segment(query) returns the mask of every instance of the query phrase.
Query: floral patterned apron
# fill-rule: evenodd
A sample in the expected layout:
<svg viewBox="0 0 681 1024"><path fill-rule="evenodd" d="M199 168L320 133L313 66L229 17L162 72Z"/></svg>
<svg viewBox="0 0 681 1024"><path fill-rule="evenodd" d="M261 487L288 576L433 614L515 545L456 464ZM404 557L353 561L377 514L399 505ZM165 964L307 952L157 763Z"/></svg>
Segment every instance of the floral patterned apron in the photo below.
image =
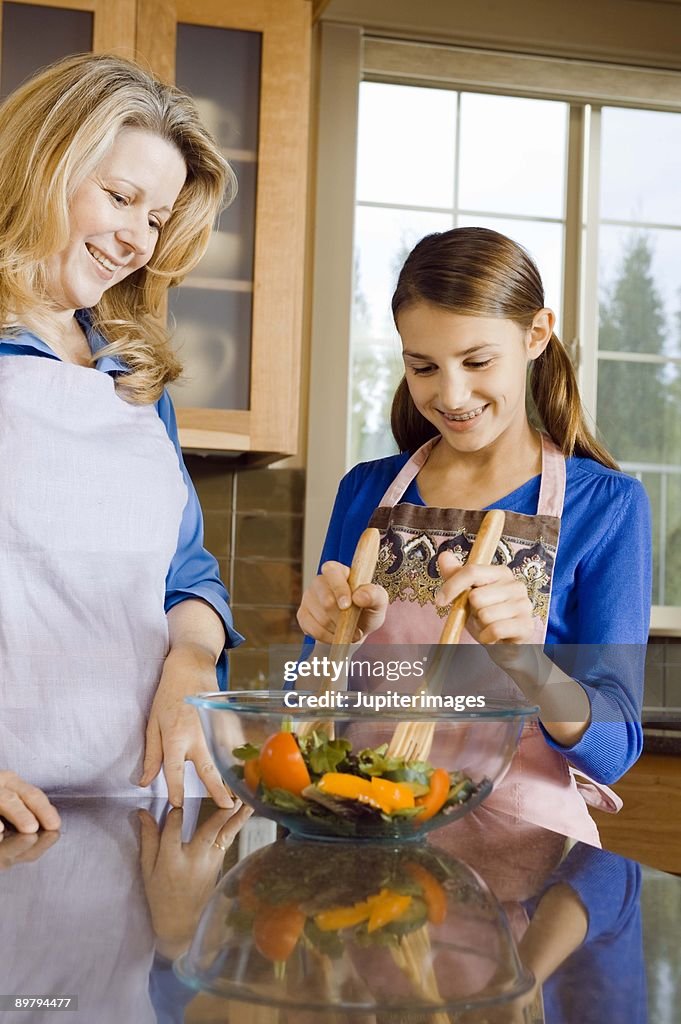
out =
<svg viewBox="0 0 681 1024"><path fill-rule="evenodd" d="M148 714L168 649L168 630L164 607L166 574L175 551L187 493L174 448L153 405L130 405L117 395L111 375L93 369L42 357L8 356L0 358L0 765L50 793L122 796L166 793L162 773L148 790L139 790ZM192 771L187 772L198 792L204 792Z"/></svg>
<svg viewBox="0 0 681 1024"><path fill-rule="evenodd" d="M387 589L390 604L384 625L367 639L370 644L437 644L448 610L435 607L434 599L442 583L437 564L438 556L449 549L465 564L485 512L400 504L400 499L425 462L439 438L434 438L421 447L406 463L388 489L368 524L380 530L382 539L374 581ZM585 801L602 810L618 811L622 802L612 791L588 778L578 782L566 758L546 742L538 723L526 724L510 769L485 802L485 807L511 814L516 821L529 821L594 845L600 845L597 828L587 809ZM542 472L537 514L532 516L507 511L504 532L495 556L495 564L505 564L525 583L533 607L533 644L545 644L554 565L558 545L565 490L565 459L547 435L542 434ZM461 643L477 643L465 629ZM511 681L490 663L490 670Z"/></svg>

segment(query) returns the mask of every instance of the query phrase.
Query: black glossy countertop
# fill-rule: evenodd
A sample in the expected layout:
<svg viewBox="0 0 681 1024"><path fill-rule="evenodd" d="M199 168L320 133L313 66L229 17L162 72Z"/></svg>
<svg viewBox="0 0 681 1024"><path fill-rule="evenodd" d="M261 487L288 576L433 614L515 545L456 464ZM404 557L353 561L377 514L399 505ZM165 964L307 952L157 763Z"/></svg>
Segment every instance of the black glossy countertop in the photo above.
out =
<svg viewBox="0 0 681 1024"><path fill-rule="evenodd" d="M545 1021L549 1024L677 1024L681 1001L681 880L526 823L520 826L483 808L431 835L429 842L396 847L277 839L270 821L216 810L207 802L189 801L184 811L167 811L147 801L59 800L62 832L23 836L8 831L0 842L0 1019L23 1024L59 1020L98 1024L151 1024L227 1022L234 1024L311 1024L315 1022L485 1024ZM78 1010L12 1009L7 997L78 997ZM323 914L341 909L340 919Z"/></svg>

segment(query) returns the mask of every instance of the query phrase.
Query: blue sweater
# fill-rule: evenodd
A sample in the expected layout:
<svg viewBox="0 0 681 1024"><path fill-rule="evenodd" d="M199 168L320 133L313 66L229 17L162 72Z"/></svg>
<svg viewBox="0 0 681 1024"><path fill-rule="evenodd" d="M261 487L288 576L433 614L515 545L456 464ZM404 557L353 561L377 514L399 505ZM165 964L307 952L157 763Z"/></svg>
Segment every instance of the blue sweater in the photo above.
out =
<svg viewBox="0 0 681 1024"><path fill-rule="evenodd" d="M592 666L578 677L591 701L592 721L581 740L571 748L562 747L545 734L548 743L567 756L571 764L600 782L613 783L637 760L642 748L641 710L643 695L645 651L649 625L652 583L650 510L647 496L640 482L587 458L573 457L566 461L566 494L554 574L546 642L548 654L560 663L560 649L551 645L579 645L583 653L588 645L598 645L598 656L586 659ZM333 559L349 565L358 539L386 490L410 456L404 453L357 466L341 480L320 562ZM491 506L528 515L536 515L541 477L537 476ZM415 505L424 505L414 480L401 499Z"/></svg>

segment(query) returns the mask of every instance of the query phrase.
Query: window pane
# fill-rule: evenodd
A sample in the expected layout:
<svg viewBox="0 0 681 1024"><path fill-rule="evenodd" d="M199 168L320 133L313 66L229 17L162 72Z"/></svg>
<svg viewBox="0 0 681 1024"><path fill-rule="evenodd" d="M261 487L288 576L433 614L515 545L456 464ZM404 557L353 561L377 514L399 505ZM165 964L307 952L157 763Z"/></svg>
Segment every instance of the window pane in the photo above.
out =
<svg viewBox="0 0 681 1024"><path fill-rule="evenodd" d="M598 369L597 412L598 425L607 446L618 461L670 465L681 465L681 378L676 365L667 363L655 364L600 359Z"/></svg>
<svg viewBox="0 0 681 1024"><path fill-rule="evenodd" d="M666 489L667 493L666 510L665 585L664 603L670 605L681 606L681 473L668 474Z"/></svg>
<svg viewBox="0 0 681 1024"><path fill-rule="evenodd" d="M660 516L662 500L662 480L663 474L654 472L642 472L637 475L645 487L650 501L653 546L652 604L664 604L665 600L660 585L660 554L666 554L667 543L666 536L661 537L661 529L663 525ZM681 600L677 603L681 604Z"/></svg>
<svg viewBox="0 0 681 1024"><path fill-rule="evenodd" d="M643 472L638 475L643 483L650 498L652 517L653 558L653 579L652 598L653 604L681 606L681 472L673 470L669 472Z"/></svg>
<svg viewBox="0 0 681 1024"><path fill-rule="evenodd" d="M502 96L463 93L461 99L459 207L465 210L562 218L564 213L567 117L568 105L558 102Z"/></svg>
<svg viewBox="0 0 681 1024"><path fill-rule="evenodd" d="M379 337L391 336L394 330L391 311L391 300L401 266L416 242L429 233L448 230L453 226L450 215L359 206L356 211L355 230L355 278L354 315L364 322L367 333Z"/></svg>
<svg viewBox="0 0 681 1024"><path fill-rule="evenodd" d="M681 275L681 230L655 230L601 225L599 232L599 348L604 349L675 356L681 354L681 322L679 318Z"/></svg>
<svg viewBox="0 0 681 1024"><path fill-rule="evenodd" d="M611 219L681 225L681 191L679 187L679 170L681 166L681 114L665 112L615 108L604 108L602 112L601 159L601 217Z"/></svg>
<svg viewBox="0 0 681 1024"><path fill-rule="evenodd" d="M394 391L402 375L401 345L392 320L391 299L402 263L416 242L430 232L447 230L452 227L451 216L413 211L382 209L359 206L356 213L355 236L355 267L351 347L350 441L348 457L350 464L390 454L396 450L389 423L390 407Z"/></svg>
<svg viewBox="0 0 681 1024"><path fill-rule="evenodd" d="M556 332L560 337L560 329L562 313L562 294L564 231L563 225L543 222L510 220L477 216L459 215L458 222L460 226L480 226L495 230L511 238L528 250L538 266L544 286L546 305L554 311L557 319Z"/></svg>
<svg viewBox="0 0 681 1024"><path fill-rule="evenodd" d="M359 462L383 457L395 453L397 448L390 429L390 413L393 395L404 372L399 341L396 336L389 340L367 339L362 337L354 339L352 354L350 437L350 461L353 466Z"/></svg>
<svg viewBox="0 0 681 1024"><path fill-rule="evenodd" d="M362 201L451 208L454 200L454 146L456 122L456 93L449 91L364 82L360 88L357 182L357 200Z"/></svg>

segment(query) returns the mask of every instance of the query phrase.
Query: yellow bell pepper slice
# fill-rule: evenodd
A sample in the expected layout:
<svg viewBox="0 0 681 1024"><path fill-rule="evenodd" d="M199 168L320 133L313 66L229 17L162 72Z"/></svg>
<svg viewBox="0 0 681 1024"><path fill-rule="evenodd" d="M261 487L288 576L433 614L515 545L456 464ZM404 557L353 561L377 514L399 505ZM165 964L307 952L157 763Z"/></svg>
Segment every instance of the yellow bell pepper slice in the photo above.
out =
<svg viewBox="0 0 681 1024"><path fill-rule="evenodd" d="M369 898L367 902L370 906L370 913L367 928L369 933L379 929L400 918L410 907L412 900L412 896L385 889L378 894Z"/></svg>
<svg viewBox="0 0 681 1024"><path fill-rule="evenodd" d="M325 773L317 783L318 788L323 792L333 795L350 799L371 798L372 794L370 782L355 775L334 772L332 773Z"/></svg>
<svg viewBox="0 0 681 1024"><path fill-rule="evenodd" d="M414 794L408 784L388 781L373 777L369 780L345 773L325 773L317 783L322 792L348 799L353 799L373 806L388 814L396 810L415 806Z"/></svg>
<svg viewBox="0 0 681 1024"><path fill-rule="evenodd" d="M407 783L402 783L381 779L376 777L372 777L371 782L372 789L376 795L376 799L389 806L390 811L415 807L415 799L413 791Z"/></svg>
<svg viewBox="0 0 681 1024"><path fill-rule="evenodd" d="M368 902L364 901L349 907L332 908L318 913L314 918L315 923L321 931L336 931L352 927L362 922L368 918L370 913L370 907Z"/></svg>

